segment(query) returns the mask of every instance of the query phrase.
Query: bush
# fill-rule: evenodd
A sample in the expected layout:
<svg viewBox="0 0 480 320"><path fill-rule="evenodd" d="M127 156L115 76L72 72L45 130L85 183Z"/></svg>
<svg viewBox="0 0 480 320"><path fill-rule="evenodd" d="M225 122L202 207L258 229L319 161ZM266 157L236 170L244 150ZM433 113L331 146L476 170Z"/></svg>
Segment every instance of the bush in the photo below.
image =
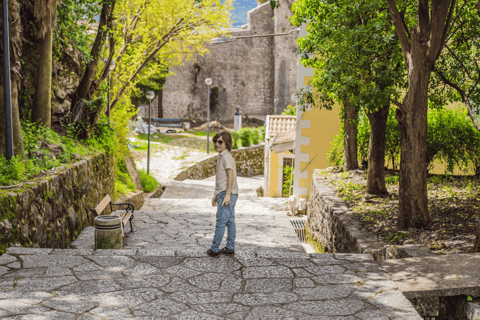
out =
<svg viewBox="0 0 480 320"><path fill-rule="evenodd" d="M239 134L236 132L231 132L230 135L231 133L232 141L232 149L237 149L239 148L238 144L239 140Z"/></svg>
<svg viewBox="0 0 480 320"><path fill-rule="evenodd" d="M260 137L262 142L265 141L265 126L261 126L256 129L258 129L260 133Z"/></svg>
<svg viewBox="0 0 480 320"><path fill-rule="evenodd" d="M242 146L243 147L247 147L251 145L252 133L252 132L250 128L244 128L240 130L239 129L240 138Z"/></svg>
<svg viewBox="0 0 480 320"><path fill-rule="evenodd" d="M292 185L293 185L294 180L293 169L294 171L293 167L286 165L283 170L283 174L286 179L285 180L282 186L282 195L283 197L287 197L290 196L290 190Z"/></svg>
<svg viewBox="0 0 480 320"><path fill-rule="evenodd" d="M296 106L288 105L281 114L282 115L291 115L296 116L296 108L297 110Z"/></svg>
<svg viewBox="0 0 480 320"><path fill-rule="evenodd" d="M427 128L427 154L426 165L429 170L432 170L434 161L437 160L446 164L446 172L451 173L456 165L462 170L474 169L476 174L480 174L480 133L473 125L465 112L457 110L439 109L428 109ZM398 169L398 165L400 161L401 144L400 139L401 135L399 125L395 118L395 110L391 108L387 122L385 159L386 163L391 163L393 169ZM370 132L370 126L367 118L365 114L361 114L359 118L357 141L357 146L359 161L367 161ZM327 156L330 166L343 166L343 144L344 136L342 127L342 132L333 139Z"/></svg>
<svg viewBox="0 0 480 320"><path fill-rule="evenodd" d="M259 144L261 135L259 130L255 128L255 129L252 130L252 141L253 145L255 145Z"/></svg>
<svg viewBox="0 0 480 320"><path fill-rule="evenodd" d="M143 189L143 191L148 192L152 192L159 186L159 182L151 175L147 174L146 170L142 169L138 171L140 179Z"/></svg>

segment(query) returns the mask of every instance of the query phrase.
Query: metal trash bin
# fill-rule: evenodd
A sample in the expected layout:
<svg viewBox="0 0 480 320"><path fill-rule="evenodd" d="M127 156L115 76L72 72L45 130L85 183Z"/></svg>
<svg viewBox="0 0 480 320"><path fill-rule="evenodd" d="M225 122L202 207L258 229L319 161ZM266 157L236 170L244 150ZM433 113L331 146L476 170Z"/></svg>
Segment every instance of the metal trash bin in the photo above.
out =
<svg viewBox="0 0 480 320"><path fill-rule="evenodd" d="M95 249L122 249L123 243L123 233L122 222L121 217L117 216L97 216L95 219Z"/></svg>

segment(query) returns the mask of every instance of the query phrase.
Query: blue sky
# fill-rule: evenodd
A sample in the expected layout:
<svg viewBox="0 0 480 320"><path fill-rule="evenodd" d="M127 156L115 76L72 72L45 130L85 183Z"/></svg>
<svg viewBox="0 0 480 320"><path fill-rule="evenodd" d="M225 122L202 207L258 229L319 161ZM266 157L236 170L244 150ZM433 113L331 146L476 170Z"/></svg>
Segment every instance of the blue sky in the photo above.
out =
<svg viewBox="0 0 480 320"><path fill-rule="evenodd" d="M239 27L242 25L247 24L247 11L251 10L257 6L257 1L255 0L234 0L233 4L234 8L232 12L232 20L234 20L233 27Z"/></svg>

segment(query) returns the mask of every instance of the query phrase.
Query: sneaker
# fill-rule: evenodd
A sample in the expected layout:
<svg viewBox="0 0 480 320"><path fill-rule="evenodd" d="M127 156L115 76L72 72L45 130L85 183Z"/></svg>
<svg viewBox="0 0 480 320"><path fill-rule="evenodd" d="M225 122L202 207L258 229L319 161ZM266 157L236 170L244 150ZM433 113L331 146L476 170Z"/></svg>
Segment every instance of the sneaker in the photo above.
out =
<svg viewBox="0 0 480 320"><path fill-rule="evenodd" d="M219 254L221 254L231 256L235 255L235 254L234 250L230 250L225 247L225 248L219 250Z"/></svg>
<svg viewBox="0 0 480 320"><path fill-rule="evenodd" d="M220 254L220 252L214 252L210 249L208 249L207 252L208 255L212 257L218 257Z"/></svg>

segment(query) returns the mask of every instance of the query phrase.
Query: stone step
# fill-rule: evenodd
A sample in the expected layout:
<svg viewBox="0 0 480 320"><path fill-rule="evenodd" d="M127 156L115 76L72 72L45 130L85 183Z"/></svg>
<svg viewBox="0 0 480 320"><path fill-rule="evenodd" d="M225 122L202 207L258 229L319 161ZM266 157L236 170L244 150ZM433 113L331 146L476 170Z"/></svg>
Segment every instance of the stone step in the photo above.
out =
<svg viewBox="0 0 480 320"><path fill-rule="evenodd" d="M470 253L466 254L457 254L428 256L413 258L393 259L378 261L382 268L391 278L408 298L463 295L480 296L480 253Z"/></svg>

